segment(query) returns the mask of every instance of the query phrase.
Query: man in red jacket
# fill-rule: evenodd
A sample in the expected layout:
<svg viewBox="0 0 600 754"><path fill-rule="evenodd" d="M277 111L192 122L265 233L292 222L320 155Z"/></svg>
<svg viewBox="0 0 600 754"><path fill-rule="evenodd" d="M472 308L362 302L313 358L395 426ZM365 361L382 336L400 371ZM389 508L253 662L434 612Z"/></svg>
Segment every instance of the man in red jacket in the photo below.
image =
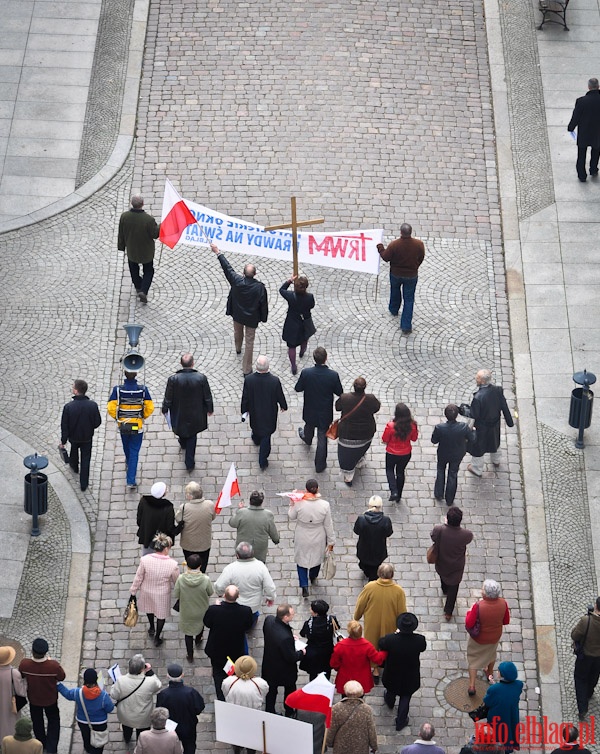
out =
<svg viewBox="0 0 600 754"><path fill-rule="evenodd" d="M56 683L65 680L65 672L59 663L48 656L48 642L42 638L36 638L32 645L32 659L22 659L18 670L27 682L27 694L35 736L43 745L44 750L49 754L56 754L60 735L60 719L57 701L58 695ZM47 731L45 726L44 713L47 720Z"/></svg>

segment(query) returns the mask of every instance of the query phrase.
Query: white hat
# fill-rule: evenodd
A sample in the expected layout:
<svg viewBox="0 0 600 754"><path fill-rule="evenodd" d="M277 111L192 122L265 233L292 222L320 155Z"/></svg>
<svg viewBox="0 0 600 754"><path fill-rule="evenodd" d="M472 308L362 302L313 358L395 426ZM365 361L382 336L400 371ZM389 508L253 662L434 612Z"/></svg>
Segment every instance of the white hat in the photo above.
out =
<svg viewBox="0 0 600 754"><path fill-rule="evenodd" d="M163 497L166 493L167 487L164 482L157 482L151 486L151 495L155 498L159 499Z"/></svg>

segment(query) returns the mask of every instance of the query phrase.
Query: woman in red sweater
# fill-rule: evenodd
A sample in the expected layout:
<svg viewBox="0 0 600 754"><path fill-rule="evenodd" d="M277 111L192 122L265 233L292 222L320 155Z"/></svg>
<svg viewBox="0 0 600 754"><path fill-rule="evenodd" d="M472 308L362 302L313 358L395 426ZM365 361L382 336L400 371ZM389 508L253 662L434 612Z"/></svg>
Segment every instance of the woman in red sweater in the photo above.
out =
<svg viewBox="0 0 600 754"><path fill-rule="evenodd" d="M418 439L418 428L416 423L413 419L409 408L403 402L396 405L394 420L387 423L381 439L386 445L386 473L390 491L389 501L397 502L401 500L405 479L405 469L411 457L412 443Z"/></svg>
<svg viewBox="0 0 600 754"><path fill-rule="evenodd" d="M382 666L387 656L387 652L376 650L372 643L362 637L362 625L357 621L352 620L347 625L349 636L335 645L330 661L331 667L337 670L335 682L336 689L340 694L344 694L344 685L351 680L358 681L362 686L366 694L373 688L374 684L371 668L371 663Z"/></svg>

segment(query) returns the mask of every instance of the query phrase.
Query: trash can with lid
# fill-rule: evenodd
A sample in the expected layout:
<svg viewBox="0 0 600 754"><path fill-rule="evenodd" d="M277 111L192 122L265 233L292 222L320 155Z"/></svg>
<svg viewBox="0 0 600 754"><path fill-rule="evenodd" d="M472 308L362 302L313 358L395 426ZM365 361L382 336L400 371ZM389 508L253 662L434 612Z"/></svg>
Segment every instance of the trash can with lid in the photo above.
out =
<svg viewBox="0 0 600 754"><path fill-rule="evenodd" d="M48 510L48 476L40 472L37 472L37 485L38 515L46 514ZM26 473L24 480L25 489L24 506L24 512L33 516L33 497L31 473Z"/></svg>

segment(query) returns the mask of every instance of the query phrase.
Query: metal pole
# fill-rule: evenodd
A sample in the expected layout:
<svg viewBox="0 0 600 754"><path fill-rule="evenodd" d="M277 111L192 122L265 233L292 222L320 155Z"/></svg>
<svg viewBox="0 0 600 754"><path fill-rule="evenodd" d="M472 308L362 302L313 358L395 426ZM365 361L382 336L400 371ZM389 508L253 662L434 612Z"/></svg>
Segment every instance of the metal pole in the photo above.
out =
<svg viewBox="0 0 600 754"><path fill-rule="evenodd" d="M38 516L38 476L37 478L38 469L37 464L34 463L31 467L31 484L32 506L32 523L31 536L34 537L40 536L40 532Z"/></svg>
<svg viewBox="0 0 600 754"><path fill-rule="evenodd" d="M582 397L579 423L578 436L574 446L578 449L582 449L585 447L583 440L584 432L589 404L589 381L585 378L584 378L582 390Z"/></svg>
<svg viewBox="0 0 600 754"><path fill-rule="evenodd" d="M298 252L297 229L296 197L291 197L292 235L293 263L293 272L294 276L298 276Z"/></svg>

